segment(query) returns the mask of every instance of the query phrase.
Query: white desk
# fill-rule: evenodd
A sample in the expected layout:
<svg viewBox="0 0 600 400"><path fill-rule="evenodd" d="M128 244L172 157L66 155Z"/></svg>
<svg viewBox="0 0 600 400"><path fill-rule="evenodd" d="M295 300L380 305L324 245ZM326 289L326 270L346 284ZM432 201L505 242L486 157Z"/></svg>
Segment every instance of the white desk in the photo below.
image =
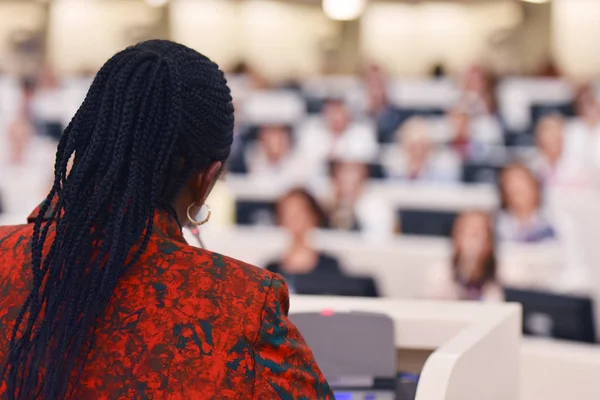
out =
<svg viewBox="0 0 600 400"><path fill-rule="evenodd" d="M438 267L447 265L452 256L450 242L442 238L433 238L402 236L379 243L365 242L359 234L334 231L318 231L311 239L316 248L337 257L348 274L373 276L377 280L379 291L383 297L402 298L422 298L426 293L432 275ZM276 228L252 228L244 227L221 229L207 227L202 230L203 238L208 249L260 266L276 259L284 252L288 244L288 238L285 232ZM514 285L529 285L544 288L557 281L562 265L561 248L552 243L540 245L527 245L507 244L499 248L500 267L510 276L511 269L522 272L519 276L509 281ZM195 244L193 237L189 237L189 243Z"/></svg>
<svg viewBox="0 0 600 400"><path fill-rule="evenodd" d="M373 194L383 199L394 208L401 208L399 207L461 212L460 211L476 209L481 210L495 210L498 205L498 197L494 188L487 185L476 186L433 186L425 184L405 184L386 181L370 181L367 189ZM280 181L274 181L250 176L229 174L226 181L228 187L235 199L254 201L274 201L289 190L289 185L284 184ZM311 185L317 197L325 197L330 193L331 185L328 179L324 178Z"/></svg>
<svg viewBox="0 0 600 400"><path fill-rule="evenodd" d="M521 326L521 315L519 306L510 304L492 304L404 301L388 299L377 299L295 296L291 300L291 312L312 312L327 309L339 312L360 311L386 314L395 321L396 348L402 349L433 350L422 369L416 400L517 400L519 392L519 350Z"/></svg>
<svg viewBox="0 0 600 400"><path fill-rule="evenodd" d="M522 383L521 400L600 400L600 346L574 343L551 340L524 338L521 349Z"/></svg>

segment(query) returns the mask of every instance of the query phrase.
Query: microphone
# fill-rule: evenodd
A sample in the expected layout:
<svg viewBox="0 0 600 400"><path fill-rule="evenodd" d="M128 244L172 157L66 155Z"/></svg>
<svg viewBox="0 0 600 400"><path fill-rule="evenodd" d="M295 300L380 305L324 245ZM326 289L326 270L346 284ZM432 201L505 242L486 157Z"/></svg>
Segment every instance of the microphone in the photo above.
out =
<svg viewBox="0 0 600 400"><path fill-rule="evenodd" d="M194 237L197 241L200 247L200 248L205 249L205 246L200 234L200 230L199 227L196 226L190 229L190 230Z"/></svg>

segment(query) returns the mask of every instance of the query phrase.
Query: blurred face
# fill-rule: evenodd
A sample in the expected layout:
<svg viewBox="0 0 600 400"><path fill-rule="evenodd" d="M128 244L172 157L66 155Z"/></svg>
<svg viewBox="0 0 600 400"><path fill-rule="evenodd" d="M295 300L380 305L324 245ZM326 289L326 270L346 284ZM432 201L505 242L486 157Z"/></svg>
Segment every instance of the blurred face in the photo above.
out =
<svg viewBox="0 0 600 400"><path fill-rule="evenodd" d="M387 95L384 88L377 84L370 84L368 86L369 108L371 112L376 113L382 111L387 104Z"/></svg>
<svg viewBox="0 0 600 400"><path fill-rule="evenodd" d="M477 66L473 66L466 71L464 75L464 87L465 91L481 93L485 92L487 89L487 76L485 70L481 67Z"/></svg>
<svg viewBox="0 0 600 400"><path fill-rule="evenodd" d="M386 81L384 74L380 67L373 65L366 66L364 76L364 82L366 86L369 102L369 110L374 113L381 111L387 104Z"/></svg>
<svg viewBox="0 0 600 400"><path fill-rule="evenodd" d="M291 144L290 143L290 138L286 129L282 127L264 127L260 130L259 137L260 144L270 162L277 162L287 155L290 151Z"/></svg>
<svg viewBox="0 0 600 400"><path fill-rule="evenodd" d="M467 112L459 110L452 112L449 117L450 123L453 129L456 134L456 138L468 138L470 135L470 118Z"/></svg>
<svg viewBox="0 0 600 400"><path fill-rule="evenodd" d="M455 223L453 231L453 238L455 245L463 257L467 257L475 259L485 256L492 250L492 239L490 236L489 219L486 215L478 213L468 213L460 216Z"/></svg>
<svg viewBox="0 0 600 400"><path fill-rule="evenodd" d="M539 195L537 186L530 173L522 168L511 168L505 171L501 179L501 183L504 189L507 205L509 211L521 214L531 214L537 210L539 201Z"/></svg>
<svg viewBox="0 0 600 400"><path fill-rule="evenodd" d="M541 121L537 133L537 143L539 152L549 160L556 161L561 157L563 148L563 126L561 120L557 119L549 119Z"/></svg>
<svg viewBox="0 0 600 400"><path fill-rule="evenodd" d="M339 134L344 132L347 128L350 123L351 119L350 114L346 106L341 102L336 101L327 103L324 109L323 113L329 127L331 131L335 134Z"/></svg>
<svg viewBox="0 0 600 400"><path fill-rule="evenodd" d="M302 236L318 226L317 218L313 213L307 199L301 195L296 194L287 197L279 204L278 211L279 222L282 227L289 231L295 236Z"/></svg>
<svg viewBox="0 0 600 400"><path fill-rule="evenodd" d="M359 163L341 163L335 166L333 177L333 182L338 198L345 199L355 199L360 193L367 178L367 166Z"/></svg>
<svg viewBox="0 0 600 400"><path fill-rule="evenodd" d="M431 149L430 135L429 128L426 122L415 122L407 126L407 130L403 133L404 139L402 142L403 149L411 164L423 164L428 159Z"/></svg>
<svg viewBox="0 0 600 400"><path fill-rule="evenodd" d="M600 106L591 91L584 91L577 100L577 110L580 117L588 121L593 122L600 120Z"/></svg>

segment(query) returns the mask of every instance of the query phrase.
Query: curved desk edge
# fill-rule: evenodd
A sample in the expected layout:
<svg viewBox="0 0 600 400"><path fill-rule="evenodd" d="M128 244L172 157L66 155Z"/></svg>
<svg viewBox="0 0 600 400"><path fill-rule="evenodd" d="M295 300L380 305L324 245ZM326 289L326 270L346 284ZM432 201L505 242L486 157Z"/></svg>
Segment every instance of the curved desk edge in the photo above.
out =
<svg viewBox="0 0 600 400"><path fill-rule="evenodd" d="M325 309L337 312L359 311L386 314L395 321L395 340L397 348L422 349L435 349L426 362L421 374L416 400L482 400L518 400L520 367L521 316L520 306L512 304L497 304L415 301L406 301L390 299L346 298L323 296L292 296L290 312L321 311Z"/></svg>

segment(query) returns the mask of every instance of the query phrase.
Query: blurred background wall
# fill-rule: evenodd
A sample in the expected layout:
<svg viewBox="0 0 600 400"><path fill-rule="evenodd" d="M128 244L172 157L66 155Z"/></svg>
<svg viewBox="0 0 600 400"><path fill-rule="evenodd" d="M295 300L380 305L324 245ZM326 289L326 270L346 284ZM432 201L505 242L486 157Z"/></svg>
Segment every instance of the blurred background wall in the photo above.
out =
<svg viewBox="0 0 600 400"><path fill-rule="evenodd" d="M342 22L328 19L321 10L320 2L312 0L174 0L161 7L161 0L152 0L148 3L141 0L5 0L0 3L0 67L5 70L25 70L8 55L47 52L54 67L62 73L96 70L108 56L124 46L148 37L171 37L203 51L229 69L242 60L274 78L314 74L324 69L347 72L358 67L357 61L362 58L377 61L393 74L426 75L436 63L442 63L451 71L459 70L475 62L484 63L498 73L529 73L553 62L571 76L582 80L600 72L600 56L596 50L600 44L600 28L597 22L600 12L600 2L584 0L558 0L550 4L535 4L512 0L406 1L373 0L369 2L360 21Z"/></svg>

